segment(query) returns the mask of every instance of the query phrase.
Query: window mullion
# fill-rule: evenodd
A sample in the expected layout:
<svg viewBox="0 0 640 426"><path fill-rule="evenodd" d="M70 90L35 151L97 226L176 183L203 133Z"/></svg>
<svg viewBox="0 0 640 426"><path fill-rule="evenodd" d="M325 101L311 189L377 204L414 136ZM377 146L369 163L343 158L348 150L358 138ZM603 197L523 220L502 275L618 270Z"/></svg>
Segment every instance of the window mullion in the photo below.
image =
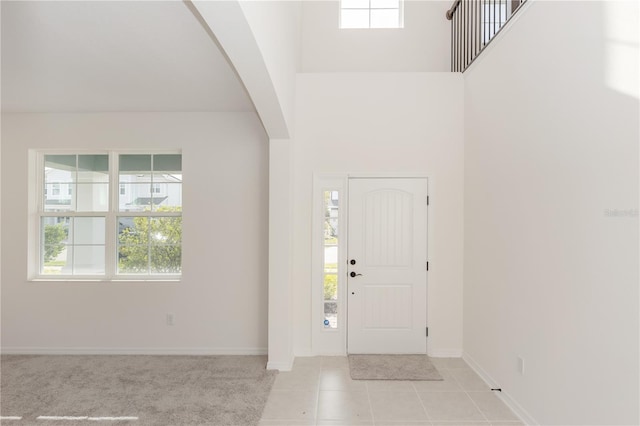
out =
<svg viewBox="0 0 640 426"><path fill-rule="evenodd" d="M45 240L44 235L44 230L42 225L44 209L44 193L46 185L45 180L44 153L38 152L36 156L36 188L37 188L36 192L37 202L36 200L37 217L38 223L32 228L35 238L33 249L37 250L37 257L33 256L36 260L36 264L32 266L32 272L35 276L39 276L43 273Z"/></svg>
<svg viewBox="0 0 640 426"><path fill-rule="evenodd" d="M67 251L68 250L70 246L71 249L71 275L74 275L75 265L75 253L76 249L75 244L75 217L71 217L69 221L69 232L71 235L70 243L67 247Z"/></svg>
<svg viewBox="0 0 640 426"><path fill-rule="evenodd" d="M148 267L147 274L151 276L151 258L152 254L151 251L151 234L152 218L148 216L147 221L147 226L148 230L147 241L148 246L147 249L148 263ZM152 213L154 210L154 195L155 197L154 190L154 162L155 156L151 154L151 177L150 182L151 180L150 195L150 209Z"/></svg>
<svg viewBox="0 0 640 426"><path fill-rule="evenodd" d="M75 177L74 181L75 189L73 196L74 201L73 208L74 206L73 211L76 212L78 211L78 205L79 179L79 175L78 171L79 167L79 157L76 153L75 158L76 156L76 164Z"/></svg>
<svg viewBox="0 0 640 426"><path fill-rule="evenodd" d="M150 217L148 218L147 219L147 227L148 231L147 238L147 242L148 248L147 246L148 256L148 267L147 274L151 276L151 225L152 221Z"/></svg>
<svg viewBox="0 0 640 426"><path fill-rule="evenodd" d="M154 162L155 156L151 154L151 175L150 182L151 180L150 194L150 198L151 202L150 205L151 209L150 209L153 213L154 207L154 194L155 196L154 189Z"/></svg>
<svg viewBox="0 0 640 426"><path fill-rule="evenodd" d="M154 211L126 211L124 212L120 212L121 216L144 217L181 217L182 215L180 211L176 212L172 211L152 212Z"/></svg>
<svg viewBox="0 0 640 426"><path fill-rule="evenodd" d="M119 188L119 170L118 157L116 153L110 151L109 156L109 208L106 215L105 232L105 273L106 279L111 280L116 276L117 249L118 227L117 215L119 208L119 192L115 188Z"/></svg>
<svg viewBox="0 0 640 426"><path fill-rule="evenodd" d="M44 211L44 193L46 185L45 180L44 153L39 152L36 157L37 165L36 179L37 193L38 200L36 205L38 213L41 215Z"/></svg>

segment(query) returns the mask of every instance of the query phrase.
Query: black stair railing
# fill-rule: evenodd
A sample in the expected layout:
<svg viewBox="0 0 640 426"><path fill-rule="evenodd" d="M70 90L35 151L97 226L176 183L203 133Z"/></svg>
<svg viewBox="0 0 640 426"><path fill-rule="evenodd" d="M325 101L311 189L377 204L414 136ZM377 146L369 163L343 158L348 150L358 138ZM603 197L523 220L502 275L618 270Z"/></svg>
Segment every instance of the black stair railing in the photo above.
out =
<svg viewBox="0 0 640 426"><path fill-rule="evenodd" d="M451 7L446 14L446 18L451 21L451 72L464 72L468 67L496 35L527 0L455 0Z"/></svg>

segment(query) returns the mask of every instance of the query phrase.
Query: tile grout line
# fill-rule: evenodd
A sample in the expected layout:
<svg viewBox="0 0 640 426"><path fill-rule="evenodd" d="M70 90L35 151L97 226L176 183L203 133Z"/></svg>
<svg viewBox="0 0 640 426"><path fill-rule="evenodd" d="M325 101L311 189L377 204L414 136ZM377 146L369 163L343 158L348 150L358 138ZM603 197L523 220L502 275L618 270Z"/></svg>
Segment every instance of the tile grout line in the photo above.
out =
<svg viewBox="0 0 640 426"><path fill-rule="evenodd" d="M318 376L317 392L316 401L315 414L313 422L313 424L317 426L319 422L319 403L321 388L321 383L323 375L325 358L321 357L320 360L320 366Z"/></svg>
<svg viewBox="0 0 640 426"><path fill-rule="evenodd" d="M483 382L489 389L489 391L484 391L476 390L478 391L464 389L458 380L454 376L454 380L459 383L462 389L486 420L489 425L498 425L502 423L509 422L509 420L490 420L485 413L470 395L470 393L491 393L494 397L502 402L501 399L494 395L494 392L490 389L491 387L480 377ZM510 411L513 412L509 407L505 407ZM470 367L465 360L465 364L470 368ZM520 419L517 419L518 422L522 423Z"/></svg>
<svg viewBox="0 0 640 426"><path fill-rule="evenodd" d="M427 418L427 420L430 424L434 424L433 423L429 414L429 413L420 396L420 394L417 389L414 383L412 383L412 386L425 413Z"/></svg>
<svg viewBox="0 0 640 426"><path fill-rule="evenodd" d="M469 393L465 388L461 382L452 374L452 376L454 380L460 387L466 396L470 399L472 403L481 414L482 416L489 425L491 425L491 422L477 404L469 394Z"/></svg>
<svg viewBox="0 0 640 426"><path fill-rule="evenodd" d="M320 382L322 367L322 362L320 368L318 372L318 383L316 389L316 395L315 416L311 419L309 419L314 426L317 425L318 421L317 416L318 416L319 402ZM266 420L270 422L284 422L289 423L296 422L296 419L287 418L265 419L259 419L262 420ZM276 391L289 391L306 392L308 391L304 386L299 389L294 388L276 389L272 389L271 392ZM295 370L295 364L292 369L289 373L293 373ZM304 424L305 420L300 420L300 424Z"/></svg>
<svg viewBox="0 0 640 426"><path fill-rule="evenodd" d="M491 425L492 423L485 414L483 410L481 409L469 394L469 392L465 390L465 393L470 400L471 400L473 404L478 410L480 412L487 422L487 423Z"/></svg>
<svg viewBox="0 0 640 426"><path fill-rule="evenodd" d="M376 425L376 420L374 416L371 400L370 396L369 383L368 384L365 380L365 386L367 398L369 404L369 408L372 421L372 425Z"/></svg>

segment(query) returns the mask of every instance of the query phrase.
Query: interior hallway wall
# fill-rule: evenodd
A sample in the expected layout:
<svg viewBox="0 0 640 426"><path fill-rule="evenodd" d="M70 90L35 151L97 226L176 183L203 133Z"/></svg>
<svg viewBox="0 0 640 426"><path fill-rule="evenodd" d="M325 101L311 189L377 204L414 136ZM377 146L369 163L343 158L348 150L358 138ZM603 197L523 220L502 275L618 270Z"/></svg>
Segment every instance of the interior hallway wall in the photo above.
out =
<svg viewBox="0 0 640 426"><path fill-rule="evenodd" d="M464 355L539 424L638 424L639 299L638 202L639 181L638 34L638 2L561 2L533 1L465 74L465 190ZM524 359L524 374L520 373L518 358Z"/></svg>

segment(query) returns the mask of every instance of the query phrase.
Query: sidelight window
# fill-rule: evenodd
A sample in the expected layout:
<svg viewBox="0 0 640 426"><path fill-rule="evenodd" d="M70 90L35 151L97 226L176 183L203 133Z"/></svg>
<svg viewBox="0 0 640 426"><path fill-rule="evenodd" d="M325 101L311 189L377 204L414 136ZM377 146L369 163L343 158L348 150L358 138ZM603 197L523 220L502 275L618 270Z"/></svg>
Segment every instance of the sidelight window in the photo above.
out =
<svg viewBox="0 0 640 426"><path fill-rule="evenodd" d="M335 190L326 190L322 193L324 202L323 207L324 214L323 227L323 283L324 305L324 327L331 329L337 328L338 320L338 303L340 303L338 296L338 254L340 233L339 226L339 193Z"/></svg>

